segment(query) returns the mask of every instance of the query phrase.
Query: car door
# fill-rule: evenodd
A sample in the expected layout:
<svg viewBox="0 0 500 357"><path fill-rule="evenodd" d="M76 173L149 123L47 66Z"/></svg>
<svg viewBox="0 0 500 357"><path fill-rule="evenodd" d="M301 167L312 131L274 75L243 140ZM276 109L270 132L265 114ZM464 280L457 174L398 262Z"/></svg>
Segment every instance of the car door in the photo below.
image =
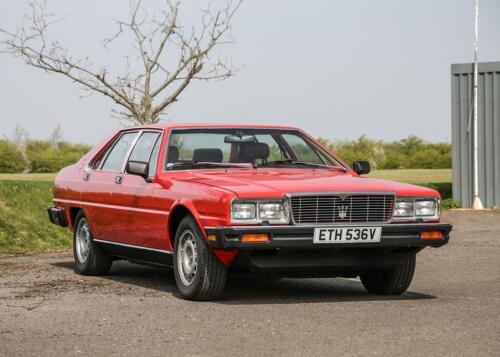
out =
<svg viewBox="0 0 500 357"><path fill-rule="evenodd" d="M130 216L127 235L123 237L122 242L130 245L150 248L161 249L165 248L163 244L166 239L167 223L168 214L166 207L158 206L155 197L155 191L161 187L153 180L156 175L158 156L161 140L161 131L147 130L142 132L129 157L129 161L149 162L149 174L147 178L124 172L123 181L117 194L121 195L121 201L126 202L130 210Z"/></svg>
<svg viewBox="0 0 500 357"><path fill-rule="evenodd" d="M119 242L123 236L127 231L127 226L130 225L130 217L127 206L121 201L120 192L120 185L123 179L123 174L125 162L138 138L139 131L123 131L114 141L104 153L97 161L98 162L91 170L84 173L83 179L85 182L82 194L82 199L85 203L85 210L89 220L93 235L96 239Z"/></svg>

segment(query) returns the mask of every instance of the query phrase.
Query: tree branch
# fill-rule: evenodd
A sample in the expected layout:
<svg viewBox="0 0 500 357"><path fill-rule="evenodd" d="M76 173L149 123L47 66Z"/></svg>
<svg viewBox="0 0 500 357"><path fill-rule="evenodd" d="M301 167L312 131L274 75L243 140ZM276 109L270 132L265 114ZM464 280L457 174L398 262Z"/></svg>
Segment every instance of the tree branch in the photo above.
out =
<svg viewBox="0 0 500 357"><path fill-rule="evenodd" d="M97 92L109 97L126 111L121 112L113 110L114 114L136 123L144 124L157 122L162 112L169 106L178 100L179 96L193 80L223 80L235 74L232 64L219 60L212 62L209 55L215 47L232 42L229 36L232 18L244 0L229 0L226 7L214 12L209 8L202 12L201 23L198 30L194 27L187 36L179 21L180 2L176 0L166 0L166 7L159 20L149 15L143 8L140 0L130 2L130 18L125 21L117 21L118 31L112 36L101 42L106 49L119 37L128 33L135 40L137 53L134 58L142 63L143 70L134 73L130 64L130 55L126 55L126 71L120 75L110 77L106 66L96 70L88 59L74 59L57 40L49 39L48 30L65 18L56 18L53 14L46 11L45 2L40 3L35 0L29 4L31 10L22 23L14 32L0 29L0 33L7 38L0 43L3 47L0 52L22 58L28 65L48 72L62 75L77 83L90 93ZM176 55L178 61L172 61ZM173 62L178 64L171 66Z"/></svg>

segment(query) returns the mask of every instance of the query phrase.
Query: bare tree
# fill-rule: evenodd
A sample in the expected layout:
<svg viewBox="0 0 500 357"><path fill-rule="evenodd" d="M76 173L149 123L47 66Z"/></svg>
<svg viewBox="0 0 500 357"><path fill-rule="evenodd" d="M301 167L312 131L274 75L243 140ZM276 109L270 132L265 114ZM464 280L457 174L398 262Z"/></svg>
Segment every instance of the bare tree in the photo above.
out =
<svg viewBox="0 0 500 357"><path fill-rule="evenodd" d="M76 58L70 55L68 49L47 34L53 25L62 20L46 10L46 2L41 3L34 0L30 5L31 13L25 16L25 21L14 31L0 30L6 37L2 42L5 52L21 58L29 65L51 73L59 74L82 86L88 95L98 92L112 99L121 109L112 111L115 116L129 121L135 124L157 123L168 107L177 101L180 95L193 80L222 80L235 75L235 70L230 61L224 60L220 56L214 56L215 48L223 44L233 42L230 36L231 20L243 0L229 0L223 8L214 11L209 7L201 13L200 25L187 30L179 22L180 1L165 0L165 9L155 12L151 16L142 6L140 0L130 2L130 18L126 21L117 21L118 31L114 36L103 41L104 46L108 47L121 36L129 35L133 37L135 55L126 55L127 65L123 74L113 75L107 66L96 67L89 58ZM133 70L130 64L130 58L139 64L140 70Z"/></svg>
<svg viewBox="0 0 500 357"><path fill-rule="evenodd" d="M49 140L51 144L51 145L54 149L58 149L59 148L59 144L63 139L63 133L60 124L58 124L53 130L50 135Z"/></svg>
<svg viewBox="0 0 500 357"><path fill-rule="evenodd" d="M29 139L29 135L28 131L19 124L16 124L15 128L12 134L12 140L17 147L24 152L26 144L26 143Z"/></svg>

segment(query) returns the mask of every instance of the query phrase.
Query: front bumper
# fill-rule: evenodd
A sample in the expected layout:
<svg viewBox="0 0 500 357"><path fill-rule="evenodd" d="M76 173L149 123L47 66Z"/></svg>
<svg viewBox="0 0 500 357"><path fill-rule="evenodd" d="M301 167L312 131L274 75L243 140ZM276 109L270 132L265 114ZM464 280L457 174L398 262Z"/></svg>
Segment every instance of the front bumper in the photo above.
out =
<svg viewBox="0 0 500 357"><path fill-rule="evenodd" d="M315 226L241 226L207 227L205 229L209 243L213 248L225 250L237 250L238 254L230 266L259 274L294 277L355 277L368 270L375 269L388 269L400 265L407 259L416 254L427 246L438 247L445 245L448 241L452 226L448 224L437 224L418 223L414 224L373 224L369 227L382 227L381 241L376 243L345 243L317 244L313 243L313 237ZM269 242L263 243L249 243L241 242L241 236L246 233L269 233ZM423 231L443 231L443 239L437 240L425 240L420 238ZM362 227L357 225L353 227Z"/></svg>
<svg viewBox="0 0 500 357"><path fill-rule="evenodd" d="M368 227L382 227L382 232L381 241L376 243L344 243L322 244L314 244L313 239L314 229L319 226L239 226L207 227L205 229L207 236L215 236L216 240L209 240L210 245L215 249L231 250L235 249L242 250L283 249L320 249L343 248L368 248L373 247L382 248L409 247L422 248L428 246L435 247L439 247L448 243L450 232L453 226L443 223L415 223L413 224L375 224L365 225ZM241 235L246 233L265 233L269 234L269 242L261 243L251 243L241 242ZM421 231L443 231L443 239L421 239ZM363 227L363 225L357 225L354 227Z"/></svg>

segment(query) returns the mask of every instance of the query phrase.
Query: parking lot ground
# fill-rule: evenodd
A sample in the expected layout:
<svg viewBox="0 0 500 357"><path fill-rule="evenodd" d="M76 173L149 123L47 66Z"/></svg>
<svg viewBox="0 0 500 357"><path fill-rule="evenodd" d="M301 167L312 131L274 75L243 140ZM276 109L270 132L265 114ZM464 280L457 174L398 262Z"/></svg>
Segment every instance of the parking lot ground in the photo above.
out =
<svg viewBox="0 0 500 357"><path fill-rule="evenodd" d="M284 279L276 281L230 277L223 300L211 302L192 302L181 300L177 295L171 270L136 265L125 262L116 263L107 277L84 277L73 273L72 255L68 252L6 258L0 259L0 356L6 356L135 355L188 356L279 356L399 355L432 356L500 356L500 212L445 212L443 220L454 225L450 244L440 249L428 248L418 255L416 276L408 292L399 297L381 297L368 294L357 279Z"/></svg>

